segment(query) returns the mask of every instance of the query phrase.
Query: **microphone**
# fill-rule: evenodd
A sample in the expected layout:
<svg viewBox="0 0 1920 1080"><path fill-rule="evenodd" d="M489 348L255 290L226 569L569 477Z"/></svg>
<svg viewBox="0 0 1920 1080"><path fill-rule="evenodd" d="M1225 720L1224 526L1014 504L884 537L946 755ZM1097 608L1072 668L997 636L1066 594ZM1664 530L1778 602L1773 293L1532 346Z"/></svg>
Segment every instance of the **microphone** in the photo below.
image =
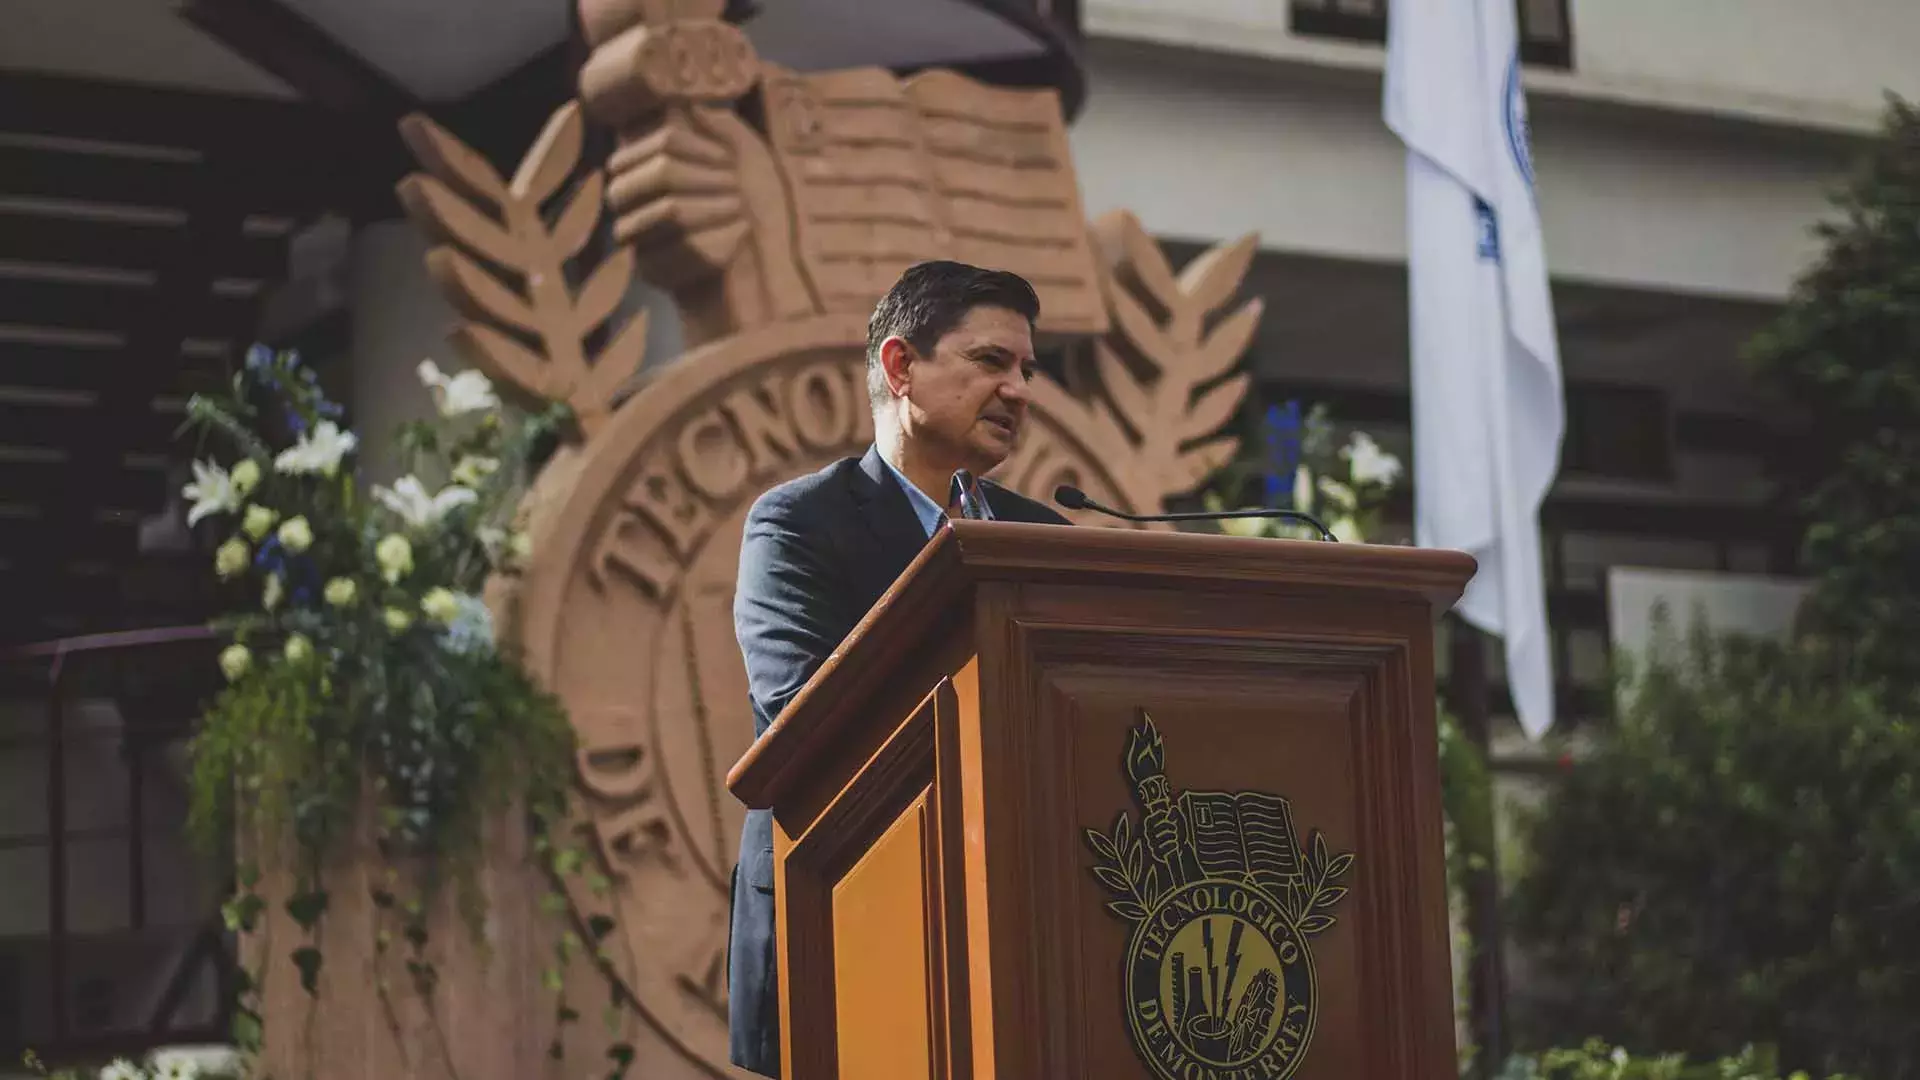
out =
<svg viewBox="0 0 1920 1080"><path fill-rule="evenodd" d="M1085 509L1127 521L1139 522L1214 521L1249 518L1260 518L1288 520L1308 525L1317 530L1323 542L1339 542L1326 526L1309 514L1298 511L1266 508L1216 512L1195 512L1148 515L1129 514L1100 504L1075 487L1062 484L1055 489L1054 498L1057 504L1071 510Z"/></svg>
<svg viewBox="0 0 1920 1080"><path fill-rule="evenodd" d="M964 520L983 520L987 517L980 504L974 477L967 469L959 469L952 476L951 487L956 488L961 510L961 515ZM949 503L953 502L953 494L950 493Z"/></svg>

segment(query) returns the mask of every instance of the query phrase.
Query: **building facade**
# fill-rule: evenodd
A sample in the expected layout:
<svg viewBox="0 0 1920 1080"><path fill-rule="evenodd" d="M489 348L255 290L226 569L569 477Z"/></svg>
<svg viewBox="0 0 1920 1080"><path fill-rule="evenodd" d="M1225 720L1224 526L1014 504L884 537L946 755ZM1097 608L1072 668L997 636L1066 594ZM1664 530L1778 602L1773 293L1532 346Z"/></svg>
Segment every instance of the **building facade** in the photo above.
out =
<svg viewBox="0 0 1920 1080"><path fill-rule="evenodd" d="M1813 227L1882 113L1886 93L1920 95L1920 73L1904 62L1901 43L1920 38L1920 8L1874 0L1827 4L1705 2L1678 6L1631 0L1520 0L1523 54L1537 184L1567 385L1569 423L1561 477L1543 514L1563 722L1596 715L1611 637L1636 634L1647 609L1644 581L1656 580L1682 604L1710 598L1715 615L1767 628L1783 617L1775 580L1793 575L1798 531L1776 501L1776 479L1792 459L1793 414L1756 391L1739 361L1740 346L1773 315L1818 249ZM1381 120L1386 0L1196 1L1089 0L1084 9L1090 98L1072 134L1089 212L1128 206L1159 237L1198 245L1256 230L1262 244L1254 275L1268 310L1249 362L1268 397L1314 399L1399 451L1407 451L1404 149ZM1622 602L1609 604L1610 580L1629 567L1669 572L1621 584ZM1496 725L1497 742L1512 755L1532 753L1510 723ZM1499 657L1488 651L1499 712Z"/></svg>
<svg viewBox="0 0 1920 1080"><path fill-rule="evenodd" d="M368 21L321 27L352 56L289 53L289 37L234 27L240 4L195 0L175 11L143 0L10 0L0 24L0 619L8 652L0 688L0 1061L22 1046L100 1050L220 1036L224 943L210 908L219 885L179 840L181 743L200 684L153 673L214 672L205 641L170 639L134 664L115 640L22 653L16 646L99 631L188 624L206 615L207 595L181 586L201 563L166 498L188 449L169 442L188 395L263 329L308 347L373 431L427 407L411 371L424 355L451 362L443 335L452 314L423 272L421 241L385 196L396 168L393 110L424 102L471 119L468 137L517 155L537 121L568 79L563 6L549 0L489 0L468 18L498 17L484 49L434 51L410 74ZM1798 532L1775 489L1791 458L1795 416L1752 388L1737 355L1817 250L1812 228L1879 114L1885 90L1920 98L1909 43L1920 39L1920 8L1890 0L1520 0L1536 172L1569 395L1563 473L1543 514L1563 723L1570 733L1600 713L1609 649L1639 639L1652 597L1704 598L1717 618L1765 629L1791 613ZM748 31L762 50L802 67L847 65L882 38L900 67L947 60L938 47L1005 55L980 67L1013 81L1054 82L1079 107L1070 134L1086 210L1131 209L1178 259L1252 231L1261 243L1247 288L1267 305L1249 360L1261 401L1310 400L1407 454L1404 152L1380 119L1385 0L1038 0L1031 25L1065 27L1079 62L1063 77L1042 41L984 20L923 40L918 23L815 38L782 0L764 0ZM1496 752L1517 779L1543 755L1504 720L1498 649L1487 649ZM671 308L643 289L631 301L652 309L650 356L678 352Z"/></svg>

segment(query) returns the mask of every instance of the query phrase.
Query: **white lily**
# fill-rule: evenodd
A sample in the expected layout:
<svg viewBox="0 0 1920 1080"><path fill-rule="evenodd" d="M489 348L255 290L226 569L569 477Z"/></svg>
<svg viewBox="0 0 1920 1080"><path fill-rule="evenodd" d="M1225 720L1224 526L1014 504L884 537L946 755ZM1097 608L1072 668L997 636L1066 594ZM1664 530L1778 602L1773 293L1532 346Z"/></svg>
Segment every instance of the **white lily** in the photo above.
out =
<svg viewBox="0 0 1920 1080"><path fill-rule="evenodd" d="M182 495L193 502L186 521L189 527L211 514L238 511L242 496L226 470L210 462L196 460L191 464L195 480L182 488Z"/></svg>
<svg viewBox="0 0 1920 1080"><path fill-rule="evenodd" d="M357 435L343 431L332 421L321 421L309 432L301 435L294 446L282 452L275 460L275 468L280 472L292 474L319 473L329 477L334 476L343 457L357 446Z"/></svg>
<svg viewBox="0 0 1920 1080"><path fill-rule="evenodd" d="M1346 484L1327 476L1321 476L1318 481L1318 490L1333 510L1350 513L1359 507L1356 494L1352 488Z"/></svg>
<svg viewBox="0 0 1920 1080"><path fill-rule="evenodd" d="M416 369L421 381L431 392L438 410L443 417L453 417L470 412L498 408L499 401L489 380L480 371L466 370L450 376L441 371L433 361L424 359Z"/></svg>
<svg viewBox="0 0 1920 1080"><path fill-rule="evenodd" d="M455 482L471 487L477 487L500 468L500 463L497 458L475 455L461 457L450 475Z"/></svg>
<svg viewBox="0 0 1920 1080"><path fill-rule="evenodd" d="M418 530L430 527L455 508L474 502L478 497L472 489L459 485L449 485L430 497L418 477L409 475L399 479L392 488L376 486L373 491L375 499L403 520L410 528Z"/></svg>
<svg viewBox="0 0 1920 1080"><path fill-rule="evenodd" d="M177 1076L186 1080L211 1073L218 1075L239 1075L243 1061L238 1051L230 1047L217 1045L191 1045L156 1050L150 1060L151 1066L165 1077Z"/></svg>
<svg viewBox="0 0 1920 1080"><path fill-rule="evenodd" d="M1376 483L1384 485L1391 484L1400 474L1402 467L1397 457L1382 450L1372 438L1363 432L1357 432L1352 435L1349 445L1340 452L1349 461L1351 478L1356 483Z"/></svg>
<svg viewBox="0 0 1920 1080"><path fill-rule="evenodd" d="M1303 512L1312 512L1314 484L1312 471L1306 465L1298 465L1294 475L1292 498L1292 509Z"/></svg>

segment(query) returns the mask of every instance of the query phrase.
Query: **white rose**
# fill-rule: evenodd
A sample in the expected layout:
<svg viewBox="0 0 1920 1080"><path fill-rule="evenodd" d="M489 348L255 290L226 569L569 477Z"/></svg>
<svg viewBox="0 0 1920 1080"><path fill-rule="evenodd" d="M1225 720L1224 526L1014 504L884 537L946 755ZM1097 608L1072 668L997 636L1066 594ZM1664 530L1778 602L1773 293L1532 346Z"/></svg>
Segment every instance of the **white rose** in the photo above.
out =
<svg viewBox="0 0 1920 1080"><path fill-rule="evenodd" d="M394 584L412 570L413 566L411 543L404 536L390 533L379 541L375 550L376 561L381 568L383 578L390 584Z"/></svg>
<svg viewBox="0 0 1920 1080"><path fill-rule="evenodd" d="M243 519L242 529L248 536L257 541L265 537L278 519L277 513L270 509L256 504L247 506Z"/></svg>
<svg viewBox="0 0 1920 1080"><path fill-rule="evenodd" d="M323 589L323 596L326 602L336 607L346 607L352 605L357 597L357 584L352 578L338 577L328 581Z"/></svg>
<svg viewBox="0 0 1920 1080"><path fill-rule="evenodd" d="M292 554L301 554L311 546L313 539L311 527L304 516L297 516L282 524L277 535L285 549Z"/></svg>
<svg viewBox="0 0 1920 1080"><path fill-rule="evenodd" d="M421 610L430 617L443 624L450 623L460 611L460 603L455 594L444 587L436 587L428 592L421 602Z"/></svg>
<svg viewBox="0 0 1920 1080"><path fill-rule="evenodd" d="M231 484L237 495L244 498L256 488L262 476L261 468L257 462L250 458L244 459L235 466L230 475Z"/></svg>
<svg viewBox="0 0 1920 1080"><path fill-rule="evenodd" d="M231 578L243 572L247 567L250 554L248 547L243 541L236 537L228 540L216 550L215 567L217 576L223 580Z"/></svg>
<svg viewBox="0 0 1920 1080"><path fill-rule="evenodd" d="M284 646L284 657L290 663L298 665L304 663L314 655L311 641L304 635L296 633L289 636Z"/></svg>
<svg viewBox="0 0 1920 1080"><path fill-rule="evenodd" d="M248 671L251 661L251 654L245 646L238 644L229 646L220 653L218 659L219 666L229 681L237 681Z"/></svg>

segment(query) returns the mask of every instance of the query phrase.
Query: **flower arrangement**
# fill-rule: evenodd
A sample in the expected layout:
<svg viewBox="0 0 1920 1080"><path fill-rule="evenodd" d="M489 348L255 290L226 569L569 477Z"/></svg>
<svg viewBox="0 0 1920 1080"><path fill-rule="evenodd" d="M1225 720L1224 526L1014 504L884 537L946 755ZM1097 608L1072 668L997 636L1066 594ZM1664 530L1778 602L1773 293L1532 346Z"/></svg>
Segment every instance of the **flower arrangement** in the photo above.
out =
<svg viewBox="0 0 1920 1080"><path fill-rule="evenodd" d="M1341 542L1365 542L1376 533L1403 470L1398 458L1382 449L1370 435L1356 430L1345 443L1338 443L1326 407L1317 405L1303 415L1299 402L1268 406L1260 426L1261 454L1230 466L1223 473L1225 484L1202 496L1207 509L1217 512L1228 508L1223 491L1239 491L1251 474L1260 480L1266 505L1305 512L1322 521ZM1223 530L1236 535L1311 539L1317 535L1309 526L1273 519L1248 518L1222 522Z"/></svg>
<svg viewBox="0 0 1920 1080"><path fill-rule="evenodd" d="M115 1059L97 1071L97 1080L239 1080L242 1074L238 1055L226 1047L174 1047L155 1050L142 1063L125 1058ZM82 1080L80 1070L66 1069L50 1072L35 1054L29 1051L23 1057L24 1064L34 1075L47 1076L51 1080Z"/></svg>
<svg viewBox="0 0 1920 1080"><path fill-rule="evenodd" d="M437 978L425 951L434 894L450 885L471 931L477 936L485 907L472 875L487 827L503 811L525 811L539 857L579 868L578 852L560 851L555 826L566 810L573 733L560 703L534 684L511 651L500 647L483 591L490 578L518 573L530 553L516 498L541 446L567 421L564 406L509 423L488 380L477 371L446 375L428 360L417 369L438 414L399 429L407 475L363 491L354 470L359 443L297 355L255 347L225 393L194 397L187 422L215 452L194 464L189 524L210 523L222 532L213 570L238 595L237 611L217 624L233 639L217 659L228 683L208 709L192 745L192 831L213 852L236 847L240 890L224 908L230 929L252 931L266 910L265 876L303 937L291 958L308 993L315 993L323 960L316 931L330 904L324 865L341 842L369 834L389 869L371 895L380 924L375 955L405 947L407 979L425 998ZM244 972L234 1038L243 1051L257 1051L263 1032L246 996L259 988Z"/></svg>

